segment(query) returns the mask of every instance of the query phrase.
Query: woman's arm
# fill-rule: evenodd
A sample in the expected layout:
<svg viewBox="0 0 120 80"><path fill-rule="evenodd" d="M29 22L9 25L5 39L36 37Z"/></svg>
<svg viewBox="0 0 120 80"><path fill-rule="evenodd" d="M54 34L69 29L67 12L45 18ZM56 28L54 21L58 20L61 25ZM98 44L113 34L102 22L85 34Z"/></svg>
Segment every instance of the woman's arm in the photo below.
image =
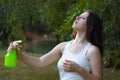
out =
<svg viewBox="0 0 120 80"><path fill-rule="evenodd" d="M88 52L87 55L86 55L89 61L90 66L91 70L91 73L87 72L87 71L80 67L78 68L78 72L84 79L85 80L102 80L102 74L103 76L102 71L102 58L99 50L96 46L92 46Z"/></svg>
<svg viewBox="0 0 120 80"><path fill-rule="evenodd" d="M50 64L58 60L61 56L61 54L64 48L64 46L66 42L62 42L64 43L61 43L54 47L51 51L40 57L39 58L27 55L23 54L19 48L17 48L18 54L18 59L19 59L29 65L35 67L41 68Z"/></svg>
<svg viewBox="0 0 120 80"><path fill-rule="evenodd" d="M88 58L91 70L91 72L86 71L85 69L81 67L76 63L72 61L67 60L63 63L63 67L65 71L73 72L77 72L78 73L82 76L84 80L102 80L102 58L100 52L98 48L94 46L92 46L88 51L86 57L87 55L87 59Z"/></svg>

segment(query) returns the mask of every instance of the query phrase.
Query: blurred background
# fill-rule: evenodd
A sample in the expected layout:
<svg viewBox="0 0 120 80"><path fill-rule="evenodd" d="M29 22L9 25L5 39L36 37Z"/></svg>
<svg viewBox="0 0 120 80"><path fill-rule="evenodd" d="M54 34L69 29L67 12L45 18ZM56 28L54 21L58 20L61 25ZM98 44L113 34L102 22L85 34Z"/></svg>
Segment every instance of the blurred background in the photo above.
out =
<svg viewBox="0 0 120 80"><path fill-rule="evenodd" d="M16 68L12 69L5 68L3 65L4 61L4 57L6 53L6 50L10 42L16 40L23 40L24 52L27 54L36 56L40 56L46 53L51 50L54 46L60 42L73 39L71 37L72 29L71 27L76 15L83 12L84 10L88 10L89 9L95 12L100 16L103 21L104 26L103 29L103 33L104 41L103 39L104 51L103 64L104 70L103 68L104 74L104 79L102 80L120 80L120 35L120 8L119 10L120 4L120 0L0 0L0 80L52 80L59 80L59 75L56 67L56 63L52 65L42 69L36 69L28 66L18 61L18 64Z"/></svg>

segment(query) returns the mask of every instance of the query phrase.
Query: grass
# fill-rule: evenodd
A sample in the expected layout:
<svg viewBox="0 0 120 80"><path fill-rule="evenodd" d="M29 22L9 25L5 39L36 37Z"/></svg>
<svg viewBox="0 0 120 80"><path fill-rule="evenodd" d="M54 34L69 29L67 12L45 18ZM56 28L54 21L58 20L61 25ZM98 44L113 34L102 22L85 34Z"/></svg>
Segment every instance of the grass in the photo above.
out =
<svg viewBox="0 0 120 80"><path fill-rule="evenodd" d="M0 80L59 80L59 75L56 65L56 63L53 64L41 69L37 68L34 68L27 65L18 60L17 63L17 67L15 68L8 68L4 67L4 57L6 53L6 51L2 50L0 50ZM104 73L103 71L104 76L103 80L120 80L120 69L116 70L113 71L115 72L111 72L112 69L105 68L103 69ZM26 53L26 54L35 56L39 56L41 54Z"/></svg>

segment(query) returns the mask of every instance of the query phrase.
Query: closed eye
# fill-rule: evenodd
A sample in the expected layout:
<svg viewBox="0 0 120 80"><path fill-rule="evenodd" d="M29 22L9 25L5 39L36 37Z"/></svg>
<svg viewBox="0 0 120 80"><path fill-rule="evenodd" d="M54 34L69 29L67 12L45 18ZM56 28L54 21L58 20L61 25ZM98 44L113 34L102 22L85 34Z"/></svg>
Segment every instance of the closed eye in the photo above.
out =
<svg viewBox="0 0 120 80"><path fill-rule="evenodd" d="M85 17L80 17L81 19L85 19Z"/></svg>
<svg viewBox="0 0 120 80"><path fill-rule="evenodd" d="M77 16L76 19L78 20L82 19L85 20L87 18L82 16Z"/></svg>

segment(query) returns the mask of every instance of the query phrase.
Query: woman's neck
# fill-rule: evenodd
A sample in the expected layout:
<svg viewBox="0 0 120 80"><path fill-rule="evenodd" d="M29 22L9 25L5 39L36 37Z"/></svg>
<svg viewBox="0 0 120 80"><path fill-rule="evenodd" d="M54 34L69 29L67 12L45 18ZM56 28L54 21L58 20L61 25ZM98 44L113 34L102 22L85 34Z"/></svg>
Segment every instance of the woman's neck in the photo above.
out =
<svg viewBox="0 0 120 80"><path fill-rule="evenodd" d="M87 43L89 41L87 41L85 32L83 33L77 33L75 40L74 38L74 43L77 44L83 44L83 45Z"/></svg>

